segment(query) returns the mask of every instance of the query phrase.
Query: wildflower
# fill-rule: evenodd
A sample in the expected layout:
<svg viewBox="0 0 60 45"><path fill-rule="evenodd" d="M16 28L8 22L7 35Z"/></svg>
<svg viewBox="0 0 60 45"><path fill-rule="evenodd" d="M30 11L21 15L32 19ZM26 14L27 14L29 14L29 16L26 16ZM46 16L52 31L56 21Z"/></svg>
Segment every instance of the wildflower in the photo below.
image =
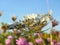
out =
<svg viewBox="0 0 60 45"><path fill-rule="evenodd" d="M52 15L52 11L51 9L48 13L48 14Z"/></svg>
<svg viewBox="0 0 60 45"><path fill-rule="evenodd" d="M12 40L13 38L13 36L9 35L11 36L7 36L9 37L7 38Z"/></svg>
<svg viewBox="0 0 60 45"><path fill-rule="evenodd" d="M58 42L57 45L60 45L60 42Z"/></svg>
<svg viewBox="0 0 60 45"><path fill-rule="evenodd" d="M10 45L11 44L11 40L10 39L6 39L5 42L6 45Z"/></svg>
<svg viewBox="0 0 60 45"><path fill-rule="evenodd" d="M30 42L27 44L32 45L33 45L33 42Z"/></svg>
<svg viewBox="0 0 60 45"><path fill-rule="evenodd" d="M12 16L12 20L14 21L18 18L16 16Z"/></svg>
<svg viewBox="0 0 60 45"><path fill-rule="evenodd" d="M21 38L18 39L24 42L23 43L27 41L26 38L21 37Z"/></svg>
<svg viewBox="0 0 60 45"><path fill-rule="evenodd" d="M53 45L57 45L57 41L55 40L53 40Z"/></svg>
<svg viewBox="0 0 60 45"><path fill-rule="evenodd" d="M53 20L52 23L52 27L54 27L59 24L58 23L56 20Z"/></svg>
<svg viewBox="0 0 60 45"><path fill-rule="evenodd" d="M16 44L19 45L26 45L27 43L27 42L26 38L18 38L20 39L16 40Z"/></svg>
<svg viewBox="0 0 60 45"><path fill-rule="evenodd" d="M53 41L52 44L53 45L54 45Z"/></svg>
<svg viewBox="0 0 60 45"><path fill-rule="evenodd" d="M41 38L37 38L36 40L36 44L37 43L41 44L43 41Z"/></svg>

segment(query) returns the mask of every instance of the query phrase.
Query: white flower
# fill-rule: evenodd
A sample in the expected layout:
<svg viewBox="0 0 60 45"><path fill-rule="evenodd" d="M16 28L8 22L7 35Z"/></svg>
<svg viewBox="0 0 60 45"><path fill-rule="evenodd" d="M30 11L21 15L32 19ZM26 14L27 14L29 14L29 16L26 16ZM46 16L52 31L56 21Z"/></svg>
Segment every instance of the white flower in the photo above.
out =
<svg viewBox="0 0 60 45"><path fill-rule="evenodd" d="M42 14L38 14L37 17L37 18L41 18L42 16Z"/></svg>
<svg viewBox="0 0 60 45"><path fill-rule="evenodd" d="M41 19L41 22L45 21L45 17Z"/></svg>
<svg viewBox="0 0 60 45"><path fill-rule="evenodd" d="M46 17L46 21L49 22L50 20L50 19L47 15Z"/></svg>
<svg viewBox="0 0 60 45"><path fill-rule="evenodd" d="M35 19L35 17L36 17L34 13L31 15L31 18Z"/></svg>
<svg viewBox="0 0 60 45"><path fill-rule="evenodd" d="M48 13L48 14L52 15L52 11L51 9Z"/></svg>
<svg viewBox="0 0 60 45"><path fill-rule="evenodd" d="M35 19L35 14L33 13L34 14L30 14L26 16L25 17L25 18L30 19Z"/></svg>

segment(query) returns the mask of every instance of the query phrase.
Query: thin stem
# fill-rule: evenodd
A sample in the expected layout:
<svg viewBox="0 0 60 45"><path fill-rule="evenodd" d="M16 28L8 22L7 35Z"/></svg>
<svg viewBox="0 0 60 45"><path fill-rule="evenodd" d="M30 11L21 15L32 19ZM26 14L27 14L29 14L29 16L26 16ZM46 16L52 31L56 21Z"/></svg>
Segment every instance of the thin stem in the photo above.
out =
<svg viewBox="0 0 60 45"><path fill-rule="evenodd" d="M14 45L14 40L12 38L12 45Z"/></svg>
<svg viewBox="0 0 60 45"><path fill-rule="evenodd" d="M34 45L36 45L36 44L32 31L30 31L32 42L33 40Z"/></svg>
<svg viewBox="0 0 60 45"><path fill-rule="evenodd" d="M39 43L38 45L40 45Z"/></svg>
<svg viewBox="0 0 60 45"><path fill-rule="evenodd" d="M36 45L35 39L34 38L32 34L32 38L34 45Z"/></svg>
<svg viewBox="0 0 60 45"><path fill-rule="evenodd" d="M50 41L51 39L50 44L52 45L52 34L50 34Z"/></svg>

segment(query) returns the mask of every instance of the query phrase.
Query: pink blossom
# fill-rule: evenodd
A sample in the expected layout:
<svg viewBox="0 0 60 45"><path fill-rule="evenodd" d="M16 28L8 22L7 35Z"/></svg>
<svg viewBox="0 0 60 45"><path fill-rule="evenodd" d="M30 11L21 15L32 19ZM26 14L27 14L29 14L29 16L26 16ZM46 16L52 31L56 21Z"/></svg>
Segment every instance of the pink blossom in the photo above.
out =
<svg viewBox="0 0 60 45"><path fill-rule="evenodd" d="M58 42L57 45L60 45L60 42Z"/></svg>
<svg viewBox="0 0 60 45"><path fill-rule="evenodd" d="M16 40L16 44L19 45L27 45L27 42L26 38L18 38L20 39Z"/></svg>
<svg viewBox="0 0 60 45"><path fill-rule="evenodd" d="M33 42L30 42L27 44L32 45L33 45Z"/></svg>
<svg viewBox="0 0 60 45"><path fill-rule="evenodd" d="M24 43L25 42L27 41L26 38L19 38L20 41Z"/></svg>
<svg viewBox="0 0 60 45"><path fill-rule="evenodd" d="M44 41L40 38L37 38L36 41L36 43L40 43L39 44L43 42Z"/></svg>
<svg viewBox="0 0 60 45"><path fill-rule="evenodd" d="M50 42L50 38L47 38L47 41Z"/></svg>
<svg viewBox="0 0 60 45"><path fill-rule="evenodd" d="M13 38L13 36L9 35L11 36L7 36L9 37L7 38L12 40Z"/></svg>
<svg viewBox="0 0 60 45"><path fill-rule="evenodd" d="M10 45L11 44L11 40L10 39L6 39L5 42L6 45Z"/></svg>
<svg viewBox="0 0 60 45"><path fill-rule="evenodd" d="M55 40L53 40L52 45L57 45L57 41Z"/></svg>

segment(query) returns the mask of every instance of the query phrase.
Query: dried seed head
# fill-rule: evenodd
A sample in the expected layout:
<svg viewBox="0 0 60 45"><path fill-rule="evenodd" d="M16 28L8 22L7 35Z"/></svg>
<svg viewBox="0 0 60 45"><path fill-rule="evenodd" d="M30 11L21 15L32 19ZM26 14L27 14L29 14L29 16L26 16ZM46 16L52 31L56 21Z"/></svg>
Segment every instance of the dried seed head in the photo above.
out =
<svg viewBox="0 0 60 45"><path fill-rule="evenodd" d="M54 26L58 25L58 21L54 20L52 22L52 27L56 27Z"/></svg>
<svg viewBox="0 0 60 45"><path fill-rule="evenodd" d="M12 20L14 21L18 18L16 16L12 16Z"/></svg>

